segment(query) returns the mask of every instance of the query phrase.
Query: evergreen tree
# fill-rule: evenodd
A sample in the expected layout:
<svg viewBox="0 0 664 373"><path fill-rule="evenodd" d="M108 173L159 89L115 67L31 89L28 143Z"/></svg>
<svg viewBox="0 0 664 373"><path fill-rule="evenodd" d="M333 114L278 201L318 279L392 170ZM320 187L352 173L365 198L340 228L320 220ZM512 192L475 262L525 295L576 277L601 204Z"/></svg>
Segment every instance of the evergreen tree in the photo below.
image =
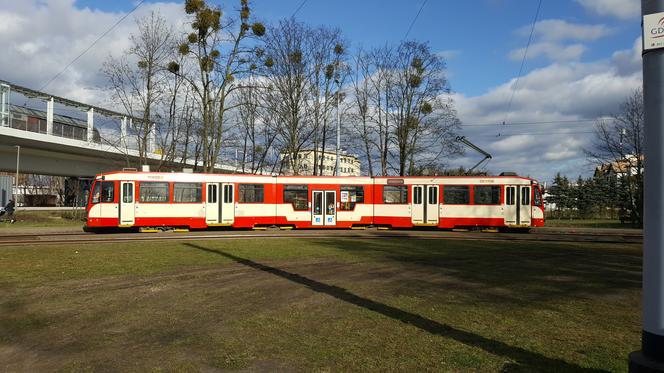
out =
<svg viewBox="0 0 664 373"><path fill-rule="evenodd" d="M551 186L548 191L549 196L547 198L546 203L554 204L557 218L560 218L563 211L569 207L569 182L567 178L563 176L558 172L555 177Z"/></svg>

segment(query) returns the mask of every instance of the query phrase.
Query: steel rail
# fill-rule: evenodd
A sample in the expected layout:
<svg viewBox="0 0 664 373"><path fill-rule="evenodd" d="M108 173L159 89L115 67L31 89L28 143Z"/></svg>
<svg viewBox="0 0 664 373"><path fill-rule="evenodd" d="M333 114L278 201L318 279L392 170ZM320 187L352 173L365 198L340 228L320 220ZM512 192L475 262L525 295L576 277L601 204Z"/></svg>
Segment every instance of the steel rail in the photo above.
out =
<svg viewBox="0 0 664 373"><path fill-rule="evenodd" d="M19 235L0 238L0 247L15 246L38 245L79 244L135 242L177 240L217 240L271 238L297 238L320 239L341 238L364 239L401 239L405 238L491 241L555 242L580 243L617 243L638 244L642 243L642 237L637 235L613 234L590 234L584 235L576 233L534 233L528 234L494 233L445 232L423 231L381 232L371 231L364 233L354 232L322 231L282 232L273 232L261 233L244 231L239 232L215 234L210 232L168 233L118 234L92 234L86 233L58 234L56 238L51 238L52 234Z"/></svg>

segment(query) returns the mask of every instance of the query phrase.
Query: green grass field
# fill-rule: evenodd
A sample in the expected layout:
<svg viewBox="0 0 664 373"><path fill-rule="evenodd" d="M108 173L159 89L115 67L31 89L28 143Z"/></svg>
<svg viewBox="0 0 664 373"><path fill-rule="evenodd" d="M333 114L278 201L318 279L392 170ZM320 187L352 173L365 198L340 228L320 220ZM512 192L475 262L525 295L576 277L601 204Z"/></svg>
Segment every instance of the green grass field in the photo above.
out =
<svg viewBox="0 0 664 373"><path fill-rule="evenodd" d="M81 210L73 211L26 211L19 208L15 214L16 221L13 225L6 221L0 221L0 233L3 228L10 228L14 229L22 227L28 227L32 228L37 227L64 227L83 226L85 223L85 211ZM4 215L0 220L5 218Z"/></svg>
<svg viewBox="0 0 664 373"><path fill-rule="evenodd" d="M639 349L641 245L575 244L402 239L375 240L363 239L300 239L290 238L126 244L0 248L0 366L9 371L282 371L327 372L345 371L568 372L626 371L627 353Z"/></svg>
<svg viewBox="0 0 664 373"><path fill-rule="evenodd" d="M634 228L633 224L627 223L622 223L618 220L602 219L552 219L550 218L545 221L545 226L550 227L559 227L582 228Z"/></svg>

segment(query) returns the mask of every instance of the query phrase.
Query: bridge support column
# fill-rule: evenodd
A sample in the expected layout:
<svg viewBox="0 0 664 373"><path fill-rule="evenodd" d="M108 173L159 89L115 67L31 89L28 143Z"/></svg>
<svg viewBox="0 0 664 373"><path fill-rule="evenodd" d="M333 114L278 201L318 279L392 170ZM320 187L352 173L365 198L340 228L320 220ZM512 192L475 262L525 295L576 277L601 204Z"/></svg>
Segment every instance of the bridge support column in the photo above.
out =
<svg viewBox="0 0 664 373"><path fill-rule="evenodd" d="M127 117L125 116L121 118L121 145L126 151L127 147Z"/></svg>
<svg viewBox="0 0 664 373"><path fill-rule="evenodd" d="M10 86L6 84L0 84L0 126L10 126L10 116L9 108L10 96Z"/></svg>
<svg viewBox="0 0 664 373"><path fill-rule="evenodd" d="M157 152L158 148L157 139L156 127L155 123L151 123L150 126L149 144L148 148L150 153L154 153Z"/></svg>
<svg viewBox="0 0 664 373"><path fill-rule="evenodd" d="M87 141L89 142L93 142L94 138L94 108L90 108L88 111L87 116Z"/></svg>
<svg viewBox="0 0 664 373"><path fill-rule="evenodd" d="M54 104L54 100L52 97L47 101L46 122L46 133L49 135L53 135L53 126Z"/></svg>

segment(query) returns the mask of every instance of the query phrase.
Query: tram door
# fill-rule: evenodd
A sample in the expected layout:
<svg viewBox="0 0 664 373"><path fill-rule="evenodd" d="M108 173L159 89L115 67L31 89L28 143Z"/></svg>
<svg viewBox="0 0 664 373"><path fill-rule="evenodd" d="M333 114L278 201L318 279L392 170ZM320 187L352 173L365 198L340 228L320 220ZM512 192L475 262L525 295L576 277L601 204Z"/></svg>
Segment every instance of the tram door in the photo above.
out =
<svg viewBox="0 0 664 373"><path fill-rule="evenodd" d="M412 188L411 213L413 224L418 224L437 225L439 222L439 205L438 201L439 191L439 186L435 185L413 185Z"/></svg>
<svg viewBox="0 0 664 373"><path fill-rule="evenodd" d="M120 201L119 217L120 223L118 224L122 226L127 225L135 225L135 213L134 182L128 181L122 181L120 189L121 190Z"/></svg>
<svg viewBox="0 0 664 373"><path fill-rule="evenodd" d="M312 191L312 225L317 226L331 226L336 225L336 211L337 207L336 198L336 191Z"/></svg>
<svg viewBox="0 0 664 373"><path fill-rule="evenodd" d="M506 225L530 225L531 221L531 205L530 207L531 186L506 185L505 188L505 198L504 219Z"/></svg>
<svg viewBox="0 0 664 373"><path fill-rule="evenodd" d="M519 189L520 189L519 214L518 213L519 219L519 224L524 225L531 225L531 216L532 212L531 205L531 186L520 186Z"/></svg>
<svg viewBox="0 0 664 373"><path fill-rule="evenodd" d="M207 186L206 209L206 223L209 225L231 225L234 221L234 199L233 184L229 183L208 183Z"/></svg>
<svg viewBox="0 0 664 373"><path fill-rule="evenodd" d="M213 183L208 183L207 185L205 210L206 218L206 222L208 225L213 224L219 224L219 184Z"/></svg>
<svg viewBox="0 0 664 373"><path fill-rule="evenodd" d="M221 215L221 223L231 225L234 221L234 213L235 209L234 200L234 191L233 184L229 183L225 183L221 184L221 194L222 194L220 199L221 203L220 213Z"/></svg>

